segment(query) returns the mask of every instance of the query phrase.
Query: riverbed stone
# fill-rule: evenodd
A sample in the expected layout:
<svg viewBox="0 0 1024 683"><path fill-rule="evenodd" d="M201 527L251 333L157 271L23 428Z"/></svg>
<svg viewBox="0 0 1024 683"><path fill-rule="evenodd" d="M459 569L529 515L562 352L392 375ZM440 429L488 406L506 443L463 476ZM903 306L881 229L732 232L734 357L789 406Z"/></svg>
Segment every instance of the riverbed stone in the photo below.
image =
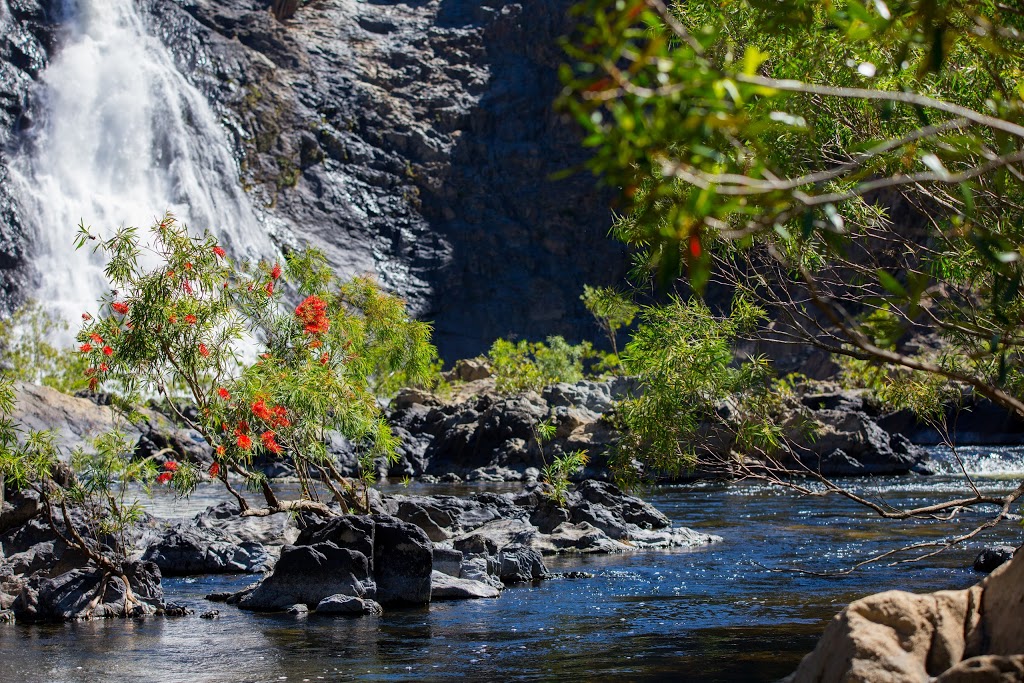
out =
<svg viewBox="0 0 1024 683"><path fill-rule="evenodd" d="M164 576L181 576L207 574L240 573L261 573L269 570L274 562L262 544L245 541L237 542L217 529L186 524L178 524L165 530L156 542L146 548L143 559L157 563Z"/></svg>
<svg viewBox="0 0 1024 683"><path fill-rule="evenodd" d="M123 565L123 571L136 602L128 604L124 580L97 569L75 569L50 578L39 575L30 578L11 607L19 622L27 623L72 621L100 617L121 617L154 614L164 608L159 568L152 562L131 562Z"/></svg>
<svg viewBox="0 0 1024 683"><path fill-rule="evenodd" d="M432 566L433 570L456 577L460 575L461 567L464 559L464 555L461 551L449 548L435 546L432 551Z"/></svg>
<svg viewBox="0 0 1024 683"><path fill-rule="evenodd" d="M238 603L241 608L254 611L279 611L298 603L313 607L328 596L340 594L358 597L368 596L372 598L377 593L370 574L368 558L360 552L345 548L340 548L331 541L308 546L285 546L272 574L268 576L250 593L241 598Z"/></svg>
<svg viewBox="0 0 1024 683"><path fill-rule="evenodd" d="M338 616L342 615L353 616L359 616L384 613L382 607L374 600L367 598L362 598L340 594L336 594L325 598L317 604L315 610L316 614L326 616Z"/></svg>
<svg viewBox="0 0 1024 683"><path fill-rule="evenodd" d="M484 582L467 579L459 578L436 571L433 571L431 579L431 601L495 598L500 597L500 590Z"/></svg>
<svg viewBox="0 0 1024 683"><path fill-rule="evenodd" d="M990 573L1003 564L1013 558L1015 551L1013 546L1003 545L985 548L978 554L973 563L973 569L978 572L983 573Z"/></svg>
<svg viewBox="0 0 1024 683"><path fill-rule="evenodd" d="M422 605L430 602L430 580L432 569L432 544L426 533L416 526L386 515L374 515L374 576L377 586L377 600L386 607L390 605Z"/></svg>
<svg viewBox="0 0 1024 683"><path fill-rule="evenodd" d="M934 679L934 683L1018 683L1024 680L1024 655L1012 655L1008 656L992 655L984 655L967 659L953 666Z"/></svg>
<svg viewBox="0 0 1024 683"><path fill-rule="evenodd" d="M502 548L497 555L498 570L500 580L506 584L536 581L547 577L548 572L540 553L533 548L518 544L511 544Z"/></svg>

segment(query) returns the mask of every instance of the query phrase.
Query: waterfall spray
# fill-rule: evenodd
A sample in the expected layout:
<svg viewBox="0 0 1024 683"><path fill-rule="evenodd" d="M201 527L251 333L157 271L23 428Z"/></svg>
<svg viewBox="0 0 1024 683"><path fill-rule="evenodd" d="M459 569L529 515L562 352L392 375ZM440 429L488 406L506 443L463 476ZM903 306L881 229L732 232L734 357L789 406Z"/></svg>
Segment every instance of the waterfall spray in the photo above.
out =
<svg viewBox="0 0 1024 683"><path fill-rule="evenodd" d="M22 208L24 223L32 233L39 282L32 295L69 321L94 308L97 297L104 292L103 266L85 250L74 251L74 239L80 220L107 235L122 224L146 228L169 210L196 232L209 228L235 256L271 257L275 252L266 224L259 219L238 181L238 170L223 129L205 98L177 71L168 48L146 32L135 0L81 0L66 3L64 45L41 76L37 94L38 122L10 166L12 186Z"/></svg>

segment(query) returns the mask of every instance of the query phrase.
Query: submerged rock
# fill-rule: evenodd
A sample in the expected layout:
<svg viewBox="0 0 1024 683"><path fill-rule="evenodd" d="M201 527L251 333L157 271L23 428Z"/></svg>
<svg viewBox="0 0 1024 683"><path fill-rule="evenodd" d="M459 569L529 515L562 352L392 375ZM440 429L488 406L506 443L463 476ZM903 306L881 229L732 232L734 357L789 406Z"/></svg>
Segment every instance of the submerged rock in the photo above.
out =
<svg viewBox="0 0 1024 683"><path fill-rule="evenodd" d="M316 605L315 614L326 616L343 615L353 616L374 615L382 614L383 610L380 604L371 599L338 594L325 598Z"/></svg>

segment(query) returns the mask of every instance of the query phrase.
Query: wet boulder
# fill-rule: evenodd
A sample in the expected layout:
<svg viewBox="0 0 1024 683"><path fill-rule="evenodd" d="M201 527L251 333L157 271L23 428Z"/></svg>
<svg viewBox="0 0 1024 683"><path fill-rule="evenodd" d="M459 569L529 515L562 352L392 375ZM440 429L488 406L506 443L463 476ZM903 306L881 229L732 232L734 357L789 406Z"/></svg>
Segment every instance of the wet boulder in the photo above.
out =
<svg viewBox="0 0 1024 683"><path fill-rule="evenodd" d="M377 586L377 600L385 606L394 605L422 605L430 602L432 562L432 544L425 532L416 526L386 515L374 515L374 540L373 571Z"/></svg>
<svg viewBox="0 0 1024 683"><path fill-rule="evenodd" d="M315 611L317 615L326 616L353 616L378 615L383 613L382 607L374 600L367 598L361 598L340 594L326 597L316 605Z"/></svg>
<svg viewBox="0 0 1024 683"><path fill-rule="evenodd" d="M538 551L532 548L517 544L511 544L501 549L497 554L498 574L501 581L507 584L529 582L544 579L549 575L541 555Z"/></svg>
<svg viewBox="0 0 1024 683"><path fill-rule="evenodd" d="M240 599L238 603L240 608L255 611L281 611L296 603L314 607L327 597L340 594L355 597L375 597L376 589L370 574L369 560L363 553L345 548L340 548L331 541L307 546L285 546L272 574L268 576L253 590Z"/></svg>
<svg viewBox="0 0 1024 683"><path fill-rule="evenodd" d="M436 571L433 571L431 579L431 601L495 598L500 597L500 590L484 582L456 577Z"/></svg>
<svg viewBox="0 0 1024 683"><path fill-rule="evenodd" d="M978 554L973 563L973 569L978 572L983 573L990 573L1003 564L1013 558L1015 551L1015 547L1003 545L985 548Z"/></svg>
<svg viewBox="0 0 1024 683"><path fill-rule="evenodd" d="M11 608L19 622L31 623L72 621L100 617L124 617L154 614L164 609L160 570L153 562L130 562L123 566L123 576L115 576L101 569L75 569L50 578L38 574L27 581Z"/></svg>
<svg viewBox="0 0 1024 683"><path fill-rule="evenodd" d="M262 544L246 541L238 541L215 529L179 524L165 530L158 539L146 549L142 559L157 563L164 576L181 576L205 574L244 573L260 573L268 570L274 562Z"/></svg>

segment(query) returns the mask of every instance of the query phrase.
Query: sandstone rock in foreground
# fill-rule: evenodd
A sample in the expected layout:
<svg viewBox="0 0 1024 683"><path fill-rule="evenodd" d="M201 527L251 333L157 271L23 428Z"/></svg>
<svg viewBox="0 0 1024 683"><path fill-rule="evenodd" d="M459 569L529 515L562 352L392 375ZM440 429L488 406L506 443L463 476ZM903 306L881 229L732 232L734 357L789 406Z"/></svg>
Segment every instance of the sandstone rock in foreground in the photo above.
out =
<svg viewBox="0 0 1024 683"><path fill-rule="evenodd" d="M1019 554L980 583L968 589L919 595L898 591L888 591L853 602L833 619L826 629L815 650L804 658L796 672L787 679L790 683L841 681L852 683L918 683L933 680L950 681L1020 681L1024 672L1024 620L1021 615L1024 604L1024 554Z"/></svg>

